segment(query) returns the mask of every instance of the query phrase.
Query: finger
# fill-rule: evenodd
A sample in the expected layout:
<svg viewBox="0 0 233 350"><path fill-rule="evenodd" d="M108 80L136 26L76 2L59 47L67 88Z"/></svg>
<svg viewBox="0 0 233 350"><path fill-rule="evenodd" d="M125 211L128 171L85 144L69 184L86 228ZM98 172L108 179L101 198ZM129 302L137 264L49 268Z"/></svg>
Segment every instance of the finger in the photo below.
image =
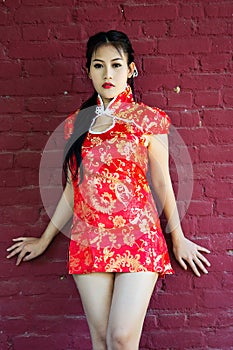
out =
<svg viewBox="0 0 233 350"><path fill-rule="evenodd" d="M29 238L27 237L16 237L18 238L14 238L11 240L16 241L25 241Z"/></svg>
<svg viewBox="0 0 233 350"><path fill-rule="evenodd" d="M26 255L23 259L23 261L28 261L34 258L35 256L34 252L30 252L32 253Z"/></svg>
<svg viewBox="0 0 233 350"><path fill-rule="evenodd" d="M11 251L15 249L16 248L21 247L19 246L23 244L21 243L17 243L15 244L5 250L10 251Z"/></svg>
<svg viewBox="0 0 233 350"><path fill-rule="evenodd" d="M21 262L25 256L28 252L27 248L25 246L20 253L17 258L16 265L18 266Z"/></svg>
<svg viewBox="0 0 233 350"><path fill-rule="evenodd" d="M198 245L197 247L198 251L202 251L208 253L209 255L210 251L206 248Z"/></svg>
<svg viewBox="0 0 233 350"><path fill-rule="evenodd" d="M197 257L206 264L206 265L210 267L211 265L211 264L206 257L201 254L202 253L197 253Z"/></svg>
<svg viewBox="0 0 233 350"><path fill-rule="evenodd" d="M8 255L7 256L8 259L18 254L22 251L23 247L21 244L20 246L16 248Z"/></svg>
<svg viewBox="0 0 233 350"><path fill-rule="evenodd" d="M194 262L192 261L194 260L192 260L188 261L189 264L194 273L197 277L200 277L201 276L200 273L197 268Z"/></svg>
<svg viewBox="0 0 233 350"><path fill-rule="evenodd" d="M178 258L178 261L185 271L186 269L187 271L187 266L182 258Z"/></svg>
<svg viewBox="0 0 233 350"><path fill-rule="evenodd" d="M208 271L207 270L198 257L195 257L194 259L195 263L202 271L203 272L206 274L208 274Z"/></svg>

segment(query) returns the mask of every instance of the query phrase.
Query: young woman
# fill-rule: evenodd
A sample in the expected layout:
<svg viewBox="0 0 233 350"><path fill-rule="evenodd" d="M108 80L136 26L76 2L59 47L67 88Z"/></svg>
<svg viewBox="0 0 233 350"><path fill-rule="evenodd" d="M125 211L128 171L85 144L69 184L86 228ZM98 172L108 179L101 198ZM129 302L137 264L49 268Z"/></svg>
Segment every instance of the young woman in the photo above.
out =
<svg viewBox="0 0 233 350"><path fill-rule="evenodd" d="M80 110L68 117L65 124L65 135L67 142L65 153L64 167L67 179L65 189L50 223L40 238L24 237L14 238L14 243L9 249L8 258L18 255L16 264L33 259L43 253L56 235L73 215L73 221L69 253L69 272L73 276L82 300L89 327L94 350L138 350L143 323L150 298L158 277L173 273L155 205L146 178L147 166L150 165L152 184L163 206L165 214L169 222L175 257L185 270L188 264L196 275L200 277L200 272L208 273L205 265L210 266L209 262L202 253L210 253L207 249L196 244L185 238L180 225L168 167L168 144L167 135L170 122L169 117L162 111L134 101L133 90L133 79L137 75L131 43L124 33L118 31L100 32L90 38L87 45L87 73L93 84L95 92L93 96L81 106Z"/></svg>

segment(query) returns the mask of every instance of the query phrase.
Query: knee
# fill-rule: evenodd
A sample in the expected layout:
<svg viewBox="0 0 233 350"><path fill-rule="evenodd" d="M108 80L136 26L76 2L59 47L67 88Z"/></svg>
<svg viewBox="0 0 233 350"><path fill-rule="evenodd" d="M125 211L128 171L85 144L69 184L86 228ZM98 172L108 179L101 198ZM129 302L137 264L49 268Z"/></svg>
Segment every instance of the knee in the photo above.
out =
<svg viewBox="0 0 233 350"><path fill-rule="evenodd" d="M119 327L121 328L116 328L112 330L107 333L107 348L110 350L124 350L129 349L129 344L130 344L132 339L132 335L131 332L127 331L127 329L123 328Z"/></svg>
<svg viewBox="0 0 233 350"><path fill-rule="evenodd" d="M105 330L99 329L93 332L92 330L91 334L93 350L107 350L106 339L106 334Z"/></svg>

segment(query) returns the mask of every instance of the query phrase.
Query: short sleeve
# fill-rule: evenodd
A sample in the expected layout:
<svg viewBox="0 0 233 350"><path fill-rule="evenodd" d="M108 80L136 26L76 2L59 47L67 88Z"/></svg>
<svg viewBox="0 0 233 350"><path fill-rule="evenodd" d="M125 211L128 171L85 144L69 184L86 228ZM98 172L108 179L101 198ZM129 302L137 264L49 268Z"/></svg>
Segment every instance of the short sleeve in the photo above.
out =
<svg viewBox="0 0 233 350"><path fill-rule="evenodd" d="M152 108L147 106L144 115L142 119L142 128L144 133L149 135L164 134L168 134L170 125L171 125L171 121L167 114L163 111L156 107Z"/></svg>
<svg viewBox="0 0 233 350"><path fill-rule="evenodd" d="M74 128L74 124L79 110L74 113L70 114L66 119L64 123L64 136L65 140L68 140L73 132Z"/></svg>

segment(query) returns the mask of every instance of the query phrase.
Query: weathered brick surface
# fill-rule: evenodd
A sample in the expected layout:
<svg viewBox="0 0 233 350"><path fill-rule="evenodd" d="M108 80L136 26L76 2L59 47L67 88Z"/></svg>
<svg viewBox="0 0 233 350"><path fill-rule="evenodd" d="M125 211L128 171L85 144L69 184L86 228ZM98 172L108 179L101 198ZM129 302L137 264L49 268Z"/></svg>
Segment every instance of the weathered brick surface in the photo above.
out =
<svg viewBox="0 0 233 350"><path fill-rule="evenodd" d="M138 98L151 105L156 105L168 112L176 129L187 146L193 166L193 190L191 203L182 222L185 233L194 240L212 250L210 274L199 279L182 270L171 255L176 274L159 281L151 300L142 335L140 350L191 349L233 350L232 333L233 329L232 314L233 299L232 286L233 261L232 226L233 123L233 78L232 49L233 45L232 0L213 1L207 0L131 1L25 0L7 0L0 3L0 172L0 233L0 350L79 350L87 350L91 348L87 325L80 300L72 279L67 273L67 255L68 239L62 235L56 238L45 254L32 262L15 267L14 261L5 259L5 250L13 237L20 235L39 236L48 222L48 216L45 211L40 197L38 172L42 151L51 133L91 92L91 84L85 75L85 42L95 32L115 28L126 32L132 40L136 55L136 60L140 75L135 82ZM180 190L174 158L171 164L171 173L176 194ZM171 142L174 154L179 158L180 152L178 146ZM187 182L192 183L191 174L186 174ZM183 145L178 139L176 144Z"/></svg>

